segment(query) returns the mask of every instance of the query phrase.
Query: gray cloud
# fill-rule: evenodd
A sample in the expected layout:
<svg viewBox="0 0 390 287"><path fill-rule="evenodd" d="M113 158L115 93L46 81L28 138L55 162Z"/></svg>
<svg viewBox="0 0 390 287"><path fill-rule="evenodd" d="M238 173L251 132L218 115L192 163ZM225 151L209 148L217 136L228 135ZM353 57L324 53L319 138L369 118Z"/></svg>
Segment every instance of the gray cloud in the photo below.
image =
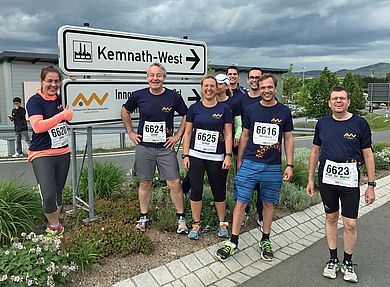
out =
<svg viewBox="0 0 390 287"><path fill-rule="evenodd" d="M261 66L286 68L291 64L300 67L306 66L311 69L322 69L325 65L332 69L349 68L381 62L389 62L388 49L390 41L390 19L388 15L390 11L390 1L377 1L370 9L367 5L367 1L357 0L337 0L319 1L297 0L290 3L280 0L257 0L239 1L227 0L215 1L197 0L139 1L115 0L109 1L93 0L81 2L77 0L60 1L0 0L0 51L6 50L44 52L56 53L57 49L57 29L63 25L73 25L82 26L84 22L90 22L92 27L113 30L180 38L185 35L192 39L206 42L209 49L209 57L214 64L260 65Z"/></svg>

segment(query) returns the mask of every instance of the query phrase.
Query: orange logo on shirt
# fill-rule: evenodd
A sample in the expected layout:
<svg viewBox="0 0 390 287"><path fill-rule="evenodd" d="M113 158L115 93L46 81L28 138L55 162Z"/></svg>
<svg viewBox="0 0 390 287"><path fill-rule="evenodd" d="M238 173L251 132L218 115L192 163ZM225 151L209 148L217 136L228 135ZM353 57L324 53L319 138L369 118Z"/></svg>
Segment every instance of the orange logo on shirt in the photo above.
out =
<svg viewBox="0 0 390 287"><path fill-rule="evenodd" d="M345 133L344 136L345 139L352 139L352 140L356 138L356 134L350 133Z"/></svg>
<svg viewBox="0 0 390 287"><path fill-rule="evenodd" d="M162 107L162 111L169 112L172 110L172 107Z"/></svg>
<svg viewBox="0 0 390 287"><path fill-rule="evenodd" d="M274 118L272 118L271 122L274 123L281 123L282 121L282 119Z"/></svg>
<svg viewBox="0 0 390 287"><path fill-rule="evenodd" d="M217 114L215 113L211 116L214 118L220 118L224 115L222 114Z"/></svg>

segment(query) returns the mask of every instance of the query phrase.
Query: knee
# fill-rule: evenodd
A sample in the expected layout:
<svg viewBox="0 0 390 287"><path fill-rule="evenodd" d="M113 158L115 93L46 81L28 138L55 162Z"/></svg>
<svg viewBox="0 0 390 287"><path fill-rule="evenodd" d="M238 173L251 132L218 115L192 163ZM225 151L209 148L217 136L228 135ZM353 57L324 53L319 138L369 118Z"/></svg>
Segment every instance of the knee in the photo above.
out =
<svg viewBox="0 0 390 287"><path fill-rule="evenodd" d="M190 200L196 202L202 201L202 191L192 190L191 189Z"/></svg>
<svg viewBox="0 0 390 287"><path fill-rule="evenodd" d="M338 212L334 213L328 214L326 214L326 219L325 219L328 224L337 224L339 216Z"/></svg>
<svg viewBox="0 0 390 287"><path fill-rule="evenodd" d="M220 202L224 202L226 199L226 194L224 193L220 193L222 194L217 194L214 196L214 200L216 203Z"/></svg>
<svg viewBox="0 0 390 287"><path fill-rule="evenodd" d="M357 227L357 220L355 219L344 219L344 227L346 231L348 231L352 232L356 231Z"/></svg>
<svg viewBox="0 0 390 287"><path fill-rule="evenodd" d="M241 201L236 201L235 207L234 209L241 212L245 212L245 210L248 204L247 203L239 202Z"/></svg>
<svg viewBox="0 0 390 287"><path fill-rule="evenodd" d="M269 202L264 202L263 200L263 208L264 210L268 210L273 208L273 203Z"/></svg>
<svg viewBox="0 0 390 287"><path fill-rule="evenodd" d="M139 184L140 191L141 190L146 191L150 190L152 183L152 181L147 181L141 180Z"/></svg>
<svg viewBox="0 0 390 287"><path fill-rule="evenodd" d="M168 180L166 181L168 188L172 191L180 191L180 179L176 179L174 180Z"/></svg>

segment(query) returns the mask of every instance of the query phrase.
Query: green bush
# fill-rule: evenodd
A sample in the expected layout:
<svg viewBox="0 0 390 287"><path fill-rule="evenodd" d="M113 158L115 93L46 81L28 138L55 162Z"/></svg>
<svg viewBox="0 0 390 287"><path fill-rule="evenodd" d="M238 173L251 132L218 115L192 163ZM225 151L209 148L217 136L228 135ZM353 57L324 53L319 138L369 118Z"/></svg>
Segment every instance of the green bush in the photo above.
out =
<svg viewBox="0 0 390 287"><path fill-rule="evenodd" d="M11 238L16 236L22 232L28 232L33 231L41 222L42 224L43 216L42 207L39 193L31 187L23 185L15 180L0 183L0 246L10 243Z"/></svg>
<svg viewBox="0 0 390 287"><path fill-rule="evenodd" d="M95 161L94 164L93 174L94 180L94 189L95 195L102 197L109 197L111 194L125 183L125 172L120 168L112 163L108 162L103 163ZM87 168L84 168L81 176L79 188L79 195L85 199L88 195L88 172Z"/></svg>
<svg viewBox="0 0 390 287"><path fill-rule="evenodd" d="M288 183L283 183L282 186L280 196L280 206L290 208L296 211L300 211L320 202L320 197L317 192L313 197L309 197L306 193L306 187L297 186L296 184Z"/></svg>
<svg viewBox="0 0 390 287"><path fill-rule="evenodd" d="M70 261L65 252L60 251L60 240L55 238L48 240L42 235L35 235L33 232L28 235L22 232L21 239L17 238L12 239L12 243L10 246L0 250L0 285L5 287L24 286L65 286L69 280L69 273L77 269L77 265Z"/></svg>
<svg viewBox="0 0 390 287"><path fill-rule="evenodd" d="M73 260L80 266L84 268L95 261L100 257L106 257L114 254L124 256L134 253L142 253L149 254L153 251L154 247L151 239L144 234L137 231L132 224L124 224L112 219L103 219L88 223L68 233L64 239L63 246L65 250L69 253L69 257Z"/></svg>
<svg viewBox="0 0 390 287"><path fill-rule="evenodd" d="M388 142L375 142L377 143L373 143L374 152L380 152L385 149L390 149L390 143Z"/></svg>
<svg viewBox="0 0 390 287"><path fill-rule="evenodd" d="M306 187L308 179L309 171L309 165L310 149L305 148L303 147L304 148L299 148L295 149L294 154L294 161L293 176L290 183L303 187ZM283 173L286 167L286 162L287 161L283 160L282 167L282 171ZM316 183L318 181L316 175L314 177Z"/></svg>
<svg viewBox="0 0 390 287"><path fill-rule="evenodd" d="M381 170L389 170L390 168L390 148L386 148L381 151L375 152L374 155L375 165L376 169Z"/></svg>
<svg viewBox="0 0 390 287"><path fill-rule="evenodd" d="M69 185L65 185L64 189L63 190L62 196L63 204L69 205L72 204L73 200L72 187Z"/></svg>

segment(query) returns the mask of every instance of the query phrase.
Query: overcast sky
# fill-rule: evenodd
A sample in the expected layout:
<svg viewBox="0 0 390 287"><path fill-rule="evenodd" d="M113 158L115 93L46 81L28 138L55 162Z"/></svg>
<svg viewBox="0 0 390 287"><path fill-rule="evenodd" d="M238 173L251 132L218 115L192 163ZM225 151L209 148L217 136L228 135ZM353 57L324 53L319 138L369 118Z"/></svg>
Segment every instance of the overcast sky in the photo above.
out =
<svg viewBox="0 0 390 287"><path fill-rule="evenodd" d="M18 51L52 53L57 53L57 29L63 25L71 25L82 26L84 22L89 22L91 27L119 31L180 38L185 35L192 39L207 42L210 63L217 64L288 68L291 63L296 73L303 70L322 69L326 66L333 71L343 68L351 69L380 62L390 62L390 1L342 0L328 0L324 1L302 0L287 1L281 0L160 0L104 0L65 0L61 1L51 0L0 0L0 51Z"/></svg>

